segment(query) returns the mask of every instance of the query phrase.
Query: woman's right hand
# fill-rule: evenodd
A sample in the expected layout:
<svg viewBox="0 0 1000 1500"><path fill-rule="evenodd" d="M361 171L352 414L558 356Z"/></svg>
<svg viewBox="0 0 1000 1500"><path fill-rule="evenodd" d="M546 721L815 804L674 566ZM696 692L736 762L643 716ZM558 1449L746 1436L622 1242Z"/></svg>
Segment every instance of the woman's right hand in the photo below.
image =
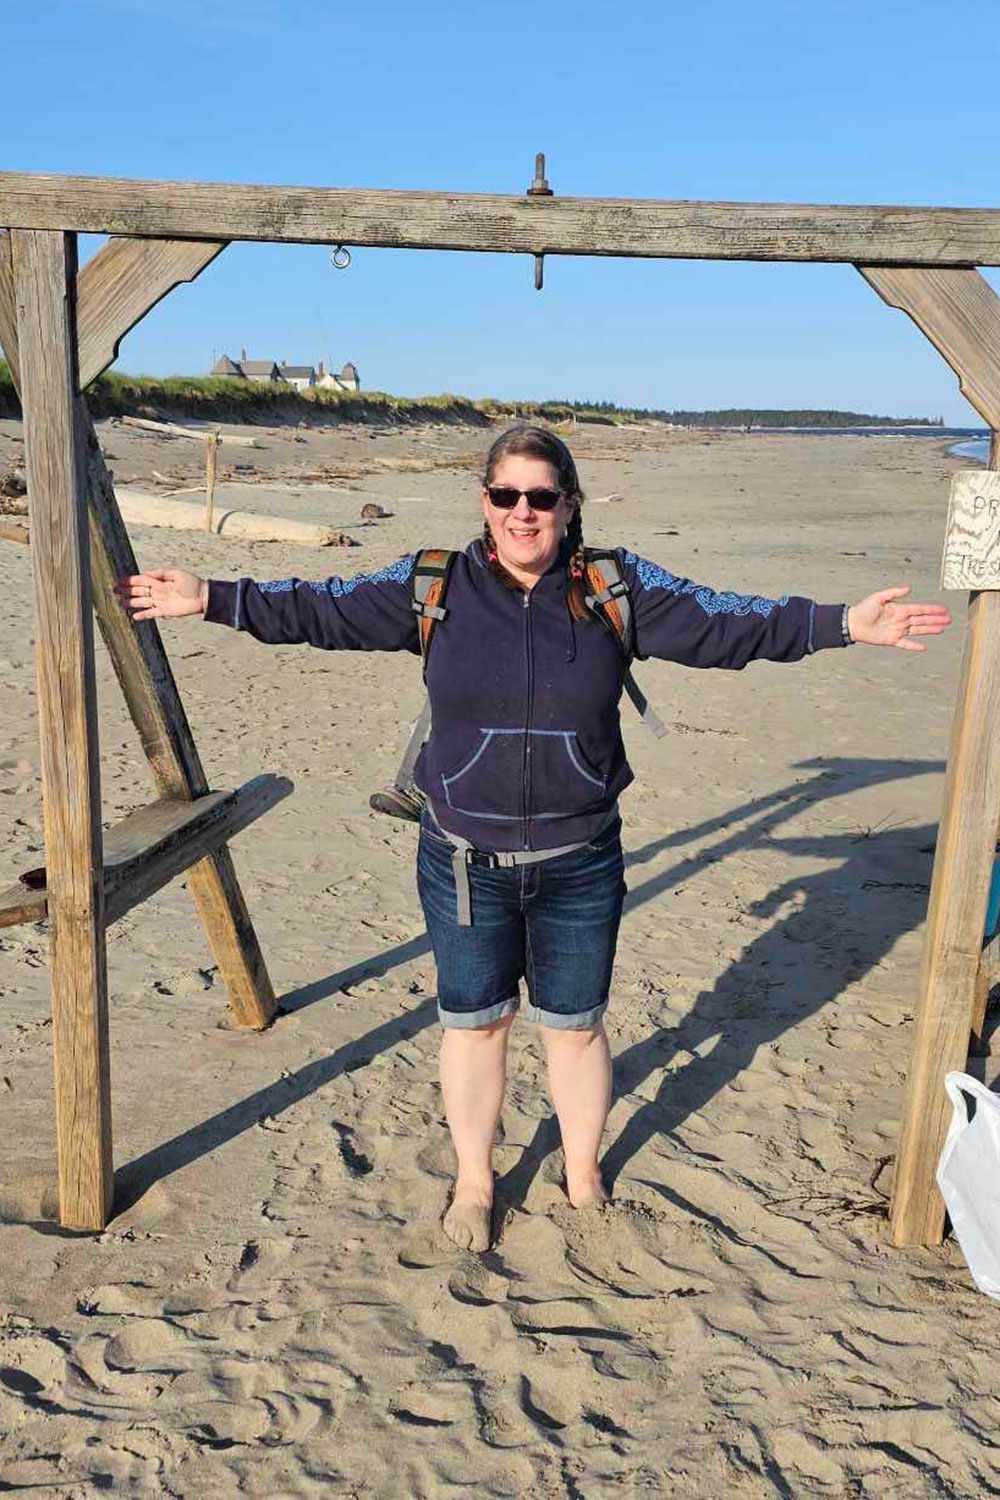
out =
<svg viewBox="0 0 1000 1500"><path fill-rule="evenodd" d="M205 614L208 606L208 581L196 575L177 569L158 569L119 579L115 586L120 601L135 621Z"/></svg>

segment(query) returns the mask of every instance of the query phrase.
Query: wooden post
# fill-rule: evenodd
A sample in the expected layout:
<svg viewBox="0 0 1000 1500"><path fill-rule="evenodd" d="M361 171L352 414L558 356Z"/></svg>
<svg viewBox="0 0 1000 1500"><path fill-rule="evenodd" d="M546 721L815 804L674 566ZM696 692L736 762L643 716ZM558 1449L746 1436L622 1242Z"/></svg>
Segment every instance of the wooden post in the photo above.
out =
<svg viewBox="0 0 1000 1500"><path fill-rule="evenodd" d="M58 231L16 230L11 240L32 531L37 631L36 656L46 858L50 899L53 1032L61 1223L69 1227L97 1230L106 1224L112 1202L113 1182L99 763L84 458L78 421L75 313L76 236Z"/></svg>
<svg viewBox="0 0 1000 1500"><path fill-rule="evenodd" d="M17 319L10 235L6 229L0 229L0 347L7 361L15 387L20 390L17 329Z"/></svg>
<svg viewBox="0 0 1000 1500"><path fill-rule="evenodd" d="M100 629L160 796L191 799L206 794L208 784L159 631L154 621L133 625L117 600L113 587L117 578L140 571L116 500L111 475L103 459L94 427L81 395L78 408L86 459L90 515L90 558L94 606ZM252 921L241 890L230 851L225 846L191 868L188 881L238 1024L262 1030L274 1018L276 999ZM17 384L18 332L6 310L15 306L8 233L0 229L0 341ZM165 272L160 260L160 277L152 287L153 300L163 295ZM94 337L95 347L109 348L108 336ZM135 322L135 303L130 301L125 314ZM190 259L185 256L184 269L192 270Z"/></svg>
<svg viewBox="0 0 1000 1500"><path fill-rule="evenodd" d="M220 441L220 433L216 431L208 434L206 438L206 501L205 528L210 534L213 528L214 500L216 477L217 454Z"/></svg>
<svg viewBox="0 0 1000 1500"><path fill-rule="evenodd" d="M1000 943L994 940L982 948L976 979L971 1032L973 1049L979 1054L983 1049L985 1024L990 992L1000 975L999 953ZM1000 471L1000 433L992 431L988 467L994 471ZM996 825L994 832L994 859L996 841L1000 834L1000 809L998 807Z"/></svg>
<svg viewBox="0 0 1000 1500"><path fill-rule="evenodd" d="M933 870L911 1061L904 1099L891 1214L891 1234L896 1245L939 1244L944 1232L945 1209L934 1178L952 1111L942 1084L946 1072L967 1067L971 1036L981 1028L983 935L1000 802L1000 591L970 593L966 644L951 732L946 781ZM1000 426L1000 299L977 270L862 265L857 268L885 302L906 312L957 373L962 391L995 432Z"/></svg>
<svg viewBox="0 0 1000 1500"><path fill-rule="evenodd" d="M940 1243L946 1210L935 1183L935 1171L951 1116L951 1107L942 1084L947 1071L965 1069L975 1017L975 999L1000 797L1000 745L995 728L1000 720L1000 592L970 594L967 640L953 722L942 812L932 879L919 996L915 1012L913 1052L904 1103L891 1217L893 1241L900 1245Z"/></svg>

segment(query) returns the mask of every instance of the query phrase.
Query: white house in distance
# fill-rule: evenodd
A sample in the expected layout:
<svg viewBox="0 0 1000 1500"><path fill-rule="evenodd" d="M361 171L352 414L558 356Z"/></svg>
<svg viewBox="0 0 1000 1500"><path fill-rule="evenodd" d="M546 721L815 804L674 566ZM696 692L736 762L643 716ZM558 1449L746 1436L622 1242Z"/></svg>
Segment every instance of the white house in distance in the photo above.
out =
<svg viewBox="0 0 1000 1500"><path fill-rule="evenodd" d="M328 372L322 359L316 367L309 365L293 365L272 360L251 360L247 358L246 350L242 348L239 362L224 354L217 360L211 371L211 376L254 381L265 384L287 384L301 391L314 387L355 392L360 391L360 377L356 366L348 361L338 373Z"/></svg>
<svg viewBox="0 0 1000 1500"><path fill-rule="evenodd" d="M339 373L325 372L322 360L319 364L316 385L321 388L342 390L356 392L360 390L360 379L358 371L355 365L349 361L343 366Z"/></svg>
<svg viewBox="0 0 1000 1500"><path fill-rule="evenodd" d="M299 390L307 390L316 384L316 369L310 365L292 365L282 362L278 367L281 379Z"/></svg>

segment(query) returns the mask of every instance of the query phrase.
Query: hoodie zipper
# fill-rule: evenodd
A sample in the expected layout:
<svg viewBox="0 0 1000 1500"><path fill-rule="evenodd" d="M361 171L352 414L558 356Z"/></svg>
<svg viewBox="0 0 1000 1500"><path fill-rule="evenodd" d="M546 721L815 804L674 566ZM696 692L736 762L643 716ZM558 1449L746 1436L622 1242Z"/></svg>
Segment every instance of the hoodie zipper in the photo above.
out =
<svg viewBox="0 0 1000 1500"><path fill-rule="evenodd" d="M529 817L531 773L530 754L530 737L533 709L533 666L532 635L530 605L530 591L526 590L523 595L523 607L525 615L525 632L527 703L523 750L523 818L524 824L523 847L526 851L530 848L529 833Z"/></svg>

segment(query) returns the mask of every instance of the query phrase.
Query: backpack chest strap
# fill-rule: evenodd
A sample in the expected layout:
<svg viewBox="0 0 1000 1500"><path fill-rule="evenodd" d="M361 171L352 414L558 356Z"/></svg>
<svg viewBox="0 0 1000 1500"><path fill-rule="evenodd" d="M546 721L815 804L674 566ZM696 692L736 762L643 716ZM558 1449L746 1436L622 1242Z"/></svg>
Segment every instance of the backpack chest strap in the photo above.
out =
<svg viewBox="0 0 1000 1500"><path fill-rule="evenodd" d="M598 592L586 595L585 602L588 608L594 609L595 605L605 605L612 601L621 599L629 595L629 589L627 584L622 578L611 582Z"/></svg>

